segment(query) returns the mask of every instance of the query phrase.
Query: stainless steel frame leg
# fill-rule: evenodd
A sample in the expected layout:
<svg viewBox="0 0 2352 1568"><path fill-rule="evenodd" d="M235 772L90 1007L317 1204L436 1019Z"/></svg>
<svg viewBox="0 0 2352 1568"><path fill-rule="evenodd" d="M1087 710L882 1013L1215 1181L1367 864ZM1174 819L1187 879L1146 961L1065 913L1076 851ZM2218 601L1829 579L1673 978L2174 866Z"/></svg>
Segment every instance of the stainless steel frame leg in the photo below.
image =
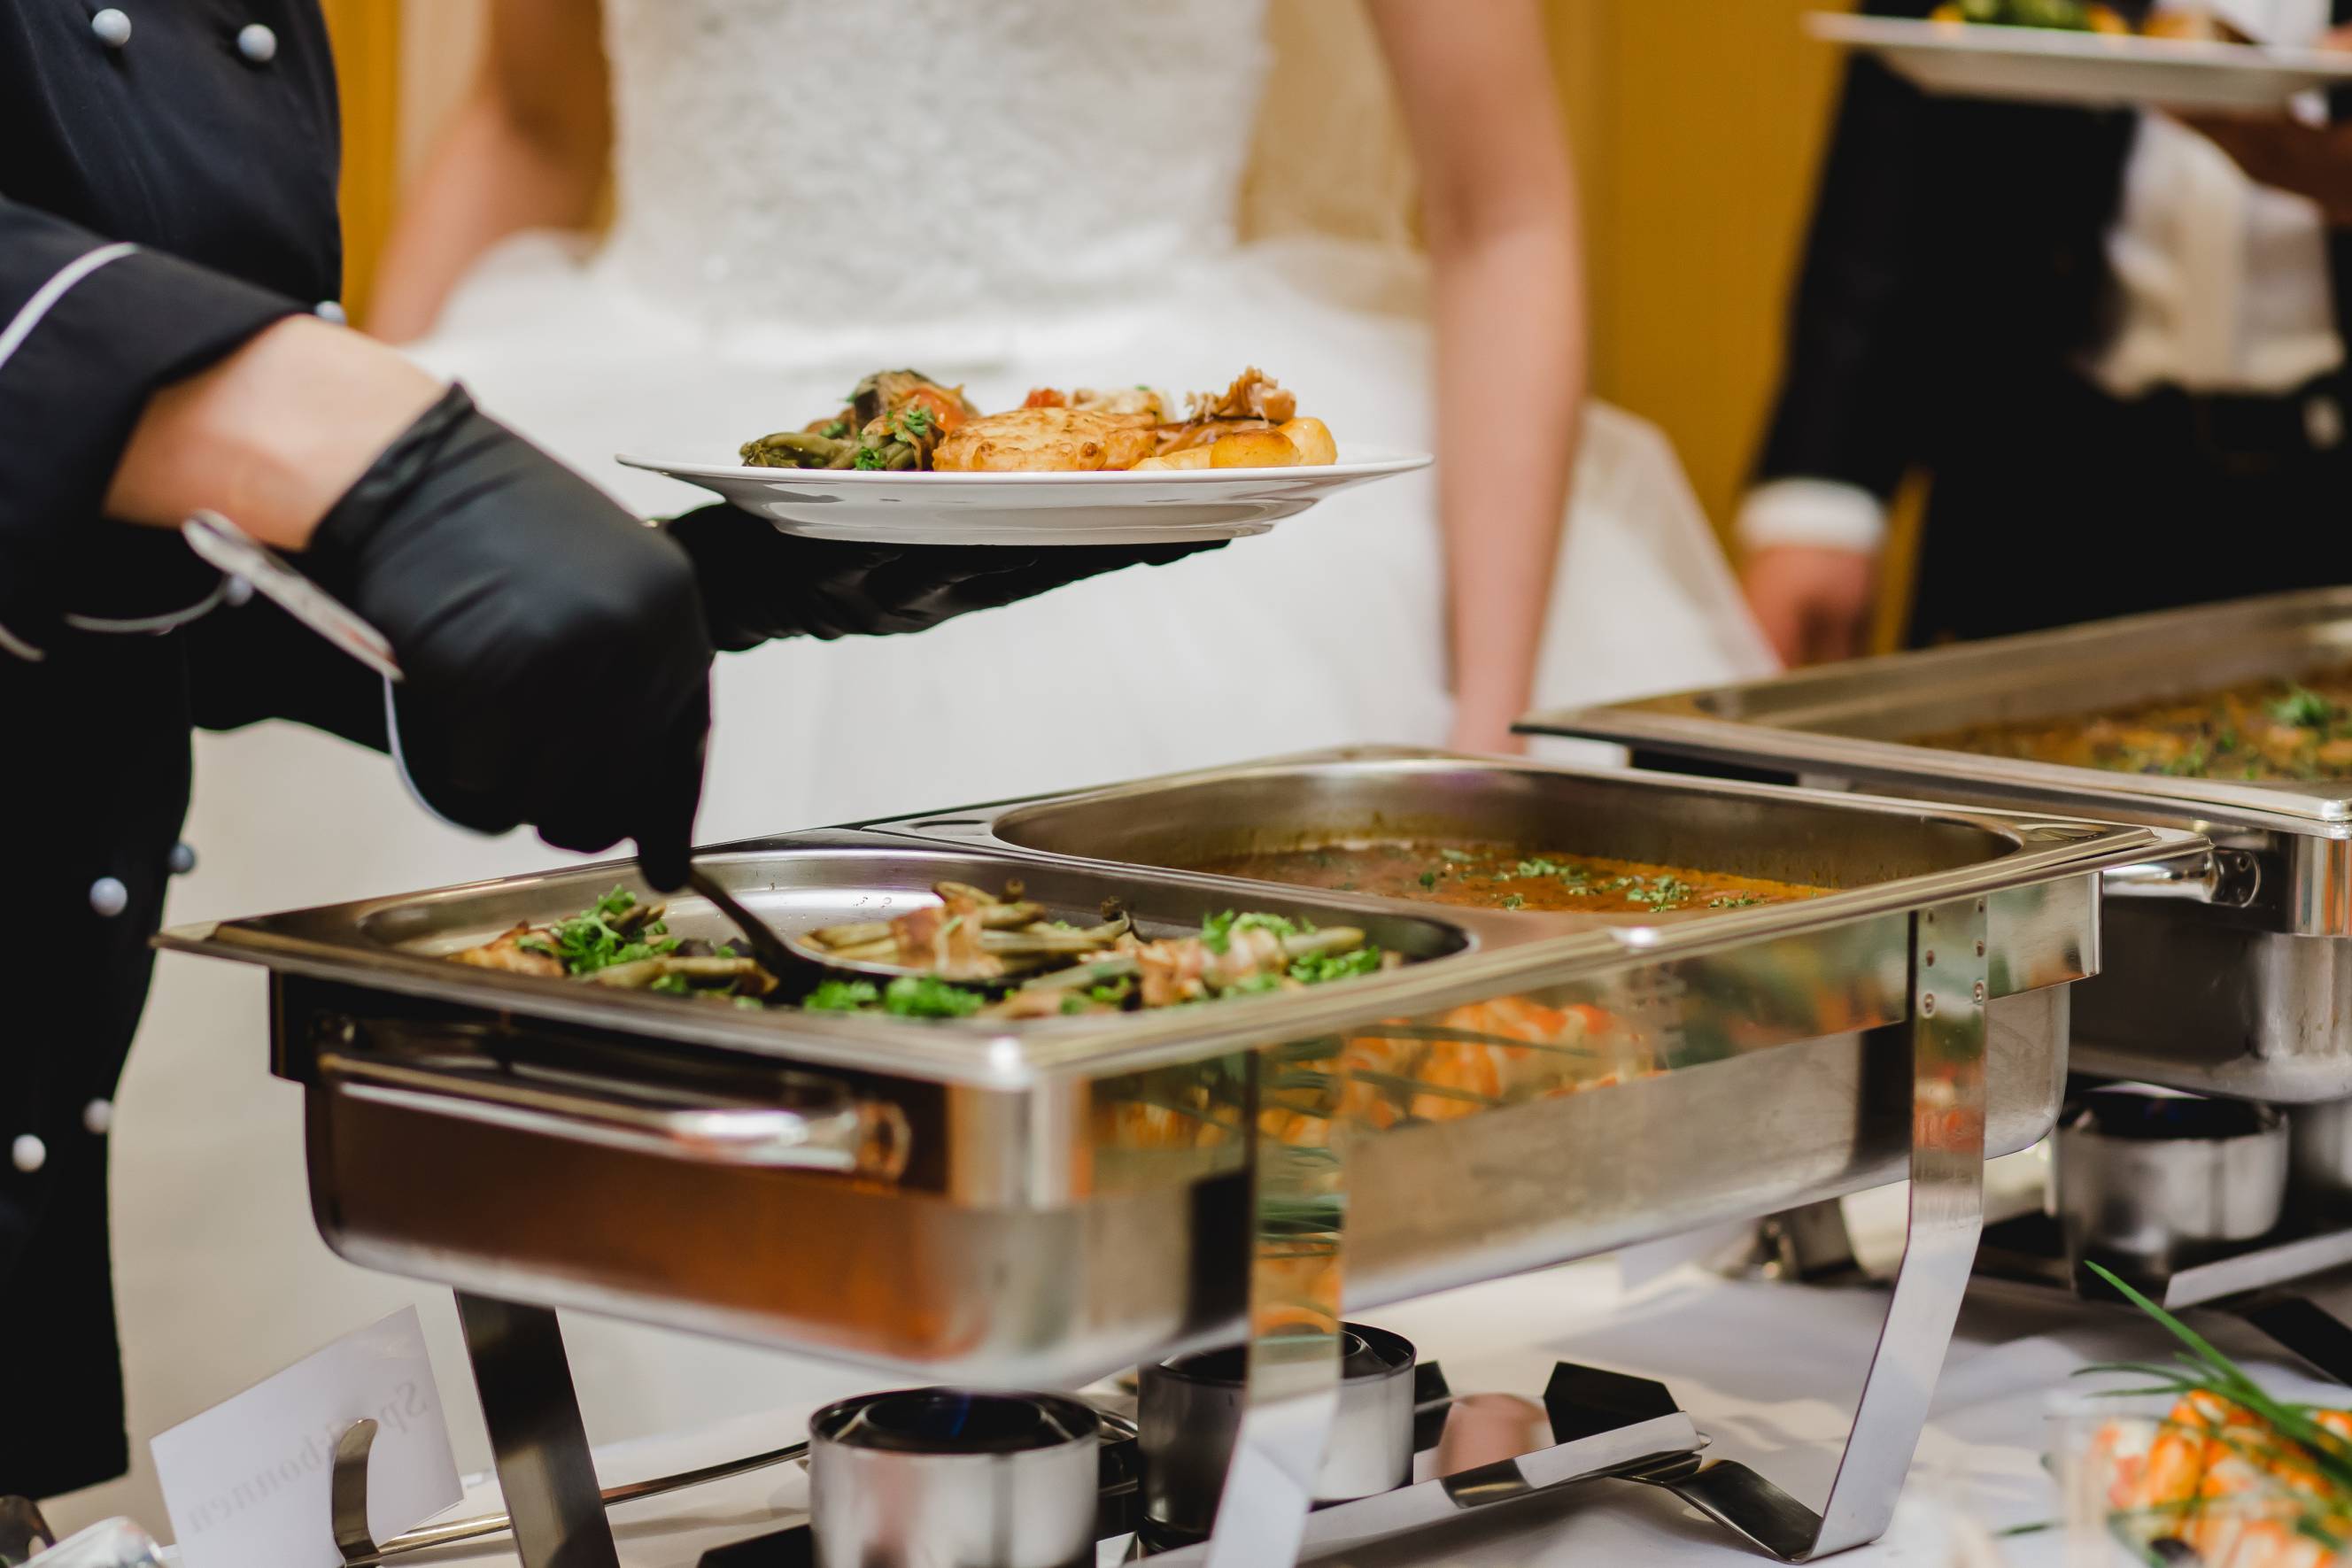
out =
<svg viewBox="0 0 2352 1568"><path fill-rule="evenodd" d="M620 1568L616 1547L603 1504L556 1316L551 1309L520 1306L458 1292L456 1299L519 1552L525 1568Z"/></svg>
<svg viewBox="0 0 2352 1568"><path fill-rule="evenodd" d="M1211 1568L1290 1568L1298 1559L1337 1410L1340 1369L1339 1333L1345 1204L1343 1134L1335 1123L1328 1145L1293 1145L1263 1129L1257 1135L1254 1162L1255 1233L1252 1243L1246 1404L1204 1558ZM1253 1057L1256 1085L1253 1119L1261 1129L1283 1119L1262 1113L1282 1101L1286 1052L1269 1049ZM1331 1071L1344 1080L1344 1062Z"/></svg>
<svg viewBox="0 0 2352 1568"><path fill-rule="evenodd" d="M1874 1542L1888 1528L1917 1443L1970 1273L1983 1222L1987 962L1985 903L1966 900L1923 912L1914 919L1911 1041L1914 1060L1912 1182L1906 1245L1892 1301L1828 1501L1818 1514L1743 1464L1719 1461L1659 1483L1774 1555L1790 1562L1806 1561Z"/></svg>
<svg viewBox="0 0 2352 1568"><path fill-rule="evenodd" d="M2352 1385L2352 1326L2307 1295L2296 1291L2281 1291L2229 1305L2228 1310L2329 1377Z"/></svg>

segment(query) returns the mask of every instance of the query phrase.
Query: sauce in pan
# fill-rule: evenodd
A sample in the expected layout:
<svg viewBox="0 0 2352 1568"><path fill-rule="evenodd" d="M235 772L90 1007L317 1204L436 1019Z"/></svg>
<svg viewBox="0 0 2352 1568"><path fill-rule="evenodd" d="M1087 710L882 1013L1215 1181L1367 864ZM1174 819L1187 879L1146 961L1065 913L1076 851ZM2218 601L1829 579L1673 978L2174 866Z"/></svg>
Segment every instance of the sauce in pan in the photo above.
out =
<svg viewBox="0 0 2352 1568"><path fill-rule="evenodd" d="M2098 715L1977 727L1916 738L1916 744L1971 753L2117 771L2223 780L2307 782L2352 779L2352 668L2308 677L2308 683L2260 682Z"/></svg>
<svg viewBox="0 0 2352 1568"><path fill-rule="evenodd" d="M1227 857L1195 868L1212 873L1317 888L1475 907L1535 912L1639 915L1755 906L1815 897L1827 889L1722 873L1580 854L1528 854L1520 846L1467 841L1419 841L1346 845Z"/></svg>

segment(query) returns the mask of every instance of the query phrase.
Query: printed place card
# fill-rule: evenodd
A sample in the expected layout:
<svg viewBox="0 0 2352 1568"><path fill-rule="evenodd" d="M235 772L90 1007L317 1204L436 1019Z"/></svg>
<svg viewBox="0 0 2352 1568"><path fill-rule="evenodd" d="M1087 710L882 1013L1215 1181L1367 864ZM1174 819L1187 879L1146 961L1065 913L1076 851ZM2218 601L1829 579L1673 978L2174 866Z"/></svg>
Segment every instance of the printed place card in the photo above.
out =
<svg viewBox="0 0 2352 1568"><path fill-rule="evenodd" d="M331 1518L331 1477L335 1448L343 1433L362 1417L378 1422L368 1475L370 1528L381 1542L457 1504L461 1488L418 1314L413 1306L346 1337L205 1413L153 1437L151 1448L184 1568L340 1568Z"/></svg>

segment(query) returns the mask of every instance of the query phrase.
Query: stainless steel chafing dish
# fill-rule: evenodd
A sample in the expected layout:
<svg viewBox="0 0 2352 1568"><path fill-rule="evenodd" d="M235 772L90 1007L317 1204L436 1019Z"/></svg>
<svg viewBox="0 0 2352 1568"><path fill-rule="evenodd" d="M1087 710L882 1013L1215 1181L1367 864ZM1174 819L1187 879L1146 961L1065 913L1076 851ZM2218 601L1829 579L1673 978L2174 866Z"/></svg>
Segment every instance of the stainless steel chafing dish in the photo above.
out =
<svg viewBox="0 0 2352 1568"><path fill-rule="evenodd" d="M1911 1173L1923 1185L1912 1253L1922 1270L1974 1250L1982 1156L2032 1144L2053 1124L2065 1071L2068 987L2097 968L2100 875L2205 850L2191 833L1704 781L1381 751L1277 761L1080 794L723 845L698 857L741 900L786 932L889 912L943 879L1024 882L1027 896L1076 915L1116 895L1148 930L1195 929L1204 913L1244 906L1359 926L1412 963L1342 984L1154 1013L992 1026L736 1009L454 966L443 956L523 920L568 915L631 870L597 866L166 933L163 945L269 967L276 1071L306 1086L310 1185L321 1235L353 1261L457 1287L499 1446L501 1359L545 1362L553 1307L578 1308L979 1383L1068 1385L1118 1366L1264 1329L1271 1164L1295 1156L1330 1240L1309 1268L1287 1228L1288 1285L1352 1311L1721 1219L1769 1213ZM1804 903L1639 918L1504 914L1237 882L1185 870L1215 853L1372 831L1476 836L1820 883L1835 891ZM1908 1453L1959 1284L1897 1292L1896 1372L1863 1396L1853 1490L1892 1493ZM1886 1521L1875 1500L1832 1500L1807 1552L1872 1539ZM1496 1035L1479 1009L1505 1004L1563 1020L1551 1033ZM1464 1087L1430 1065L1442 1057L1503 1063L1503 1082ZM717 912L688 894L670 902L673 931L720 935Z"/></svg>
<svg viewBox="0 0 2352 1568"><path fill-rule="evenodd" d="M2332 588L1807 670L1756 683L1529 717L1528 730L1603 737L1636 747L1827 786L2189 829L2207 836L2223 852L2200 880L2145 883L2132 891L2175 895L2112 902L2102 976L2074 992L2074 1061L2081 1069L2202 1092L2291 1103L2352 1097L2352 785L2254 783L2120 773L1927 748L1906 739L1984 724L2068 716L2268 678L2294 678L2352 661L2352 590Z"/></svg>

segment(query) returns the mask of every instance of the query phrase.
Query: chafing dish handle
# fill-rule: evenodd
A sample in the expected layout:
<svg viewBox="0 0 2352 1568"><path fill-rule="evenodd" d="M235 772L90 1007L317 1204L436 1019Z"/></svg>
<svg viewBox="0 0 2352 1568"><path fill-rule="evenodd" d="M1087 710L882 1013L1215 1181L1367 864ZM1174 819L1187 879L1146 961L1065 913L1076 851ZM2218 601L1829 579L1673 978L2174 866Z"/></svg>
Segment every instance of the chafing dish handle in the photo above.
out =
<svg viewBox="0 0 2352 1568"><path fill-rule="evenodd" d="M2252 904L2261 885L2260 864L2248 851L2205 846L2174 857L2107 868L2101 873L2104 894L2112 897L2182 900L2229 908L2242 908Z"/></svg>
<svg viewBox="0 0 2352 1568"><path fill-rule="evenodd" d="M896 1179L905 1171L912 1135L906 1116L895 1104L856 1097L845 1085L798 1077L828 1102L810 1108L767 1105L680 1106L653 1103L599 1092L573 1077L558 1085L525 1080L497 1070L394 1060L345 1049L320 1052L316 1061L322 1082L331 1092L425 1113L578 1141L584 1137L614 1146L698 1163L823 1172Z"/></svg>

